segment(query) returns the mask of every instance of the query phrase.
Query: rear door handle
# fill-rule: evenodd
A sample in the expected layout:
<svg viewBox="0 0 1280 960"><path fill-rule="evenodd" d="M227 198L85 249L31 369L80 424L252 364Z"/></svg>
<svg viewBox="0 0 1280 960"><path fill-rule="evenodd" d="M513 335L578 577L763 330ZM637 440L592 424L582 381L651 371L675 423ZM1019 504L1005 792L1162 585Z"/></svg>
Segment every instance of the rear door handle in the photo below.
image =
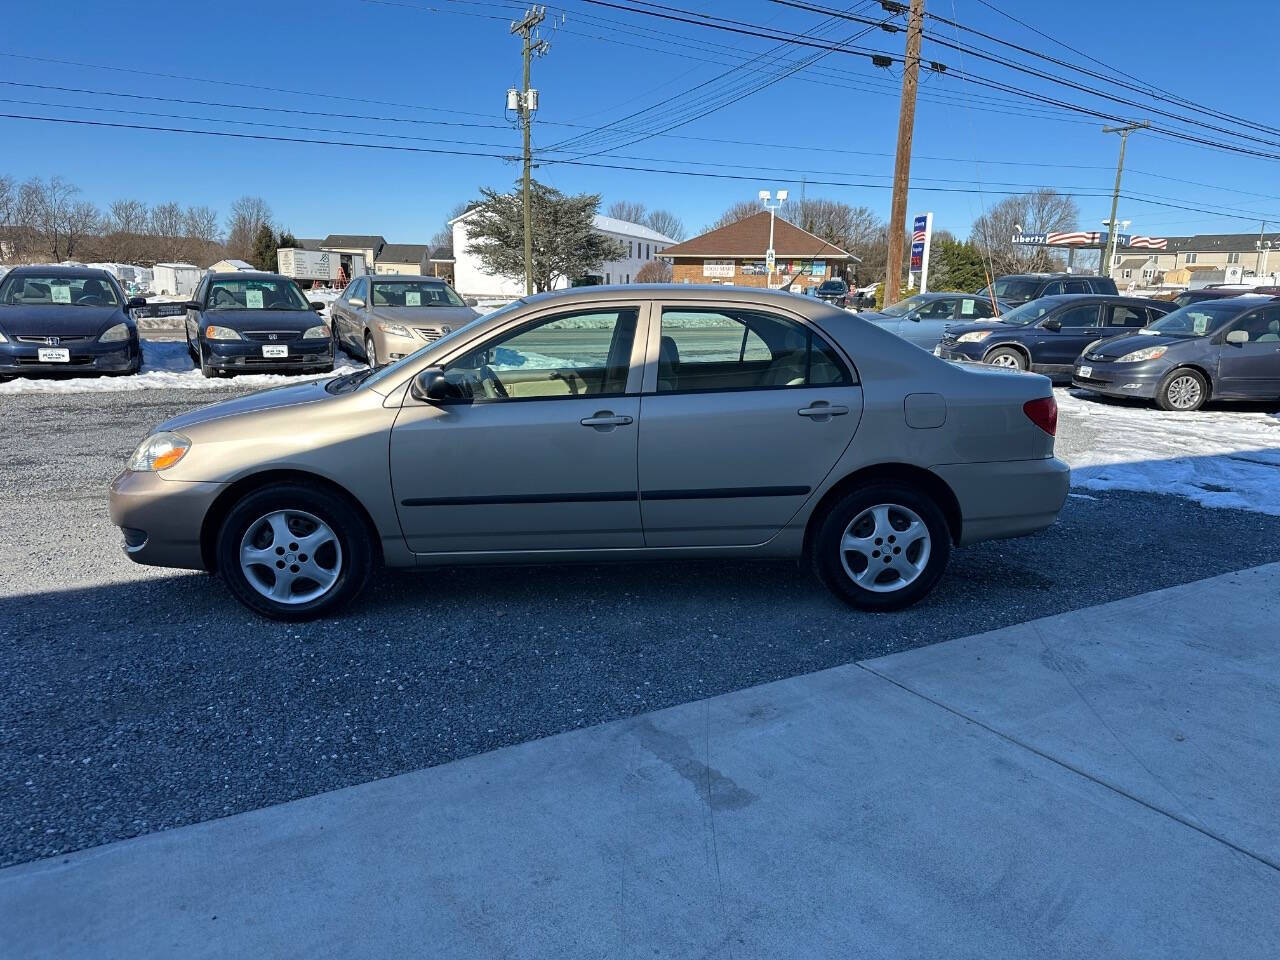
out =
<svg viewBox="0 0 1280 960"><path fill-rule="evenodd" d="M816 401L811 406L797 410L798 415L811 418L822 422L833 416L839 416L849 414L848 406L834 406L824 401Z"/></svg>
<svg viewBox="0 0 1280 960"><path fill-rule="evenodd" d="M614 427L633 423L633 417L625 415L614 415L607 411L601 411L593 416L580 420L581 425L592 427Z"/></svg>

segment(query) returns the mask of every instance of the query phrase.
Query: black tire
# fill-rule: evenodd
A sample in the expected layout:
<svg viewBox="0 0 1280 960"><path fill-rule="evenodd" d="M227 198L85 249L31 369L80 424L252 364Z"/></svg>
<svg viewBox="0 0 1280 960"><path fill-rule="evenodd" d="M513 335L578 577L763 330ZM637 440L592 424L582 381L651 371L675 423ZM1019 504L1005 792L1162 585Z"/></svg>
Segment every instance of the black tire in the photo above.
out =
<svg viewBox="0 0 1280 960"><path fill-rule="evenodd" d="M984 362L991 365L998 366L1025 371L1029 367L1026 358L1018 349L1003 347L992 351L984 357Z"/></svg>
<svg viewBox="0 0 1280 960"><path fill-rule="evenodd" d="M821 580L841 599L858 608L874 611L896 610L914 604L930 592L939 580L949 559L952 543L950 530L942 510L932 498L911 486L895 482L880 482L853 490L834 503L818 521L809 543L809 560ZM897 525L908 519L907 512L913 512L927 529L927 540L921 547L915 539L907 544L906 556L892 543L867 539L868 548L876 548L874 557L842 550L842 542L847 528L874 508L882 505L889 506L887 517L896 534L907 528ZM894 583L905 578L897 569L898 557L923 565L904 586L893 587ZM884 573L872 576L871 585L879 585L879 590L856 583L853 577L884 561ZM892 535L879 539L888 541Z"/></svg>
<svg viewBox="0 0 1280 960"><path fill-rule="evenodd" d="M372 368L378 367L378 360L376 350L376 345L371 333L366 332L364 339L364 344L365 362Z"/></svg>
<svg viewBox="0 0 1280 960"><path fill-rule="evenodd" d="M220 376L220 371L208 364L205 359L205 353L203 348L199 348L198 361L200 371L205 378L216 378Z"/></svg>
<svg viewBox="0 0 1280 960"><path fill-rule="evenodd" d="M293 622L311 620L333 614L351 601L363 588L371 573L375 554L368 529L351 503L337 494L292 483L279 483L251 492L234 505L217 534L216 557L218 572L238 600L256 613L269 619ZM251 568L248 575L241 565L240 548L245 535L254 527L261 529L262 520L277 511L296 511L310 515L327 525L336 538L337 550L331 550L327 558L314 557L337 575L324 594L303 602L283 603L264 595L248 580L251 574L264 584L263 572L275 573L265 566ZM305 558L305 554L285 554L286 558Z"/></svg>
<svg viewBox="0 0 1280 960"><path fill-rule="evenodd" d="M1176 412L1190 412L1200 409L1210 397L1210 385L1206 377L1198 371L1190 368L1177 368L1169 373L1161 382L1155 394L1155 400L1161 410Z"/></svg>

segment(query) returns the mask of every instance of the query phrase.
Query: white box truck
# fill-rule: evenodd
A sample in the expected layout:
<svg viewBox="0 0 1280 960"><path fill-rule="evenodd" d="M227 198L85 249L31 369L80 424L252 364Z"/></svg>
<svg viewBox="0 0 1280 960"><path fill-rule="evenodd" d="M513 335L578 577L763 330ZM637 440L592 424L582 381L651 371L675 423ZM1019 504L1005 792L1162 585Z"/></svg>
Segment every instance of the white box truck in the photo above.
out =
<svg viewBox="0 0 1280 960"><path fill-rule="evenodd" d="M191 297L205 272L201 268L192 264L180 263L158 263L153 267L151 288L156 294L183 297Z"/></svg>
<svg viewBox="0 0 1280 960"><path fill-rule="evenodd" d="M321 250L317 251L294 248L280 248L277 252L278 269L280 273L293 279L346 285L354 277L363 275L367 272L363 255Z"/></svg>

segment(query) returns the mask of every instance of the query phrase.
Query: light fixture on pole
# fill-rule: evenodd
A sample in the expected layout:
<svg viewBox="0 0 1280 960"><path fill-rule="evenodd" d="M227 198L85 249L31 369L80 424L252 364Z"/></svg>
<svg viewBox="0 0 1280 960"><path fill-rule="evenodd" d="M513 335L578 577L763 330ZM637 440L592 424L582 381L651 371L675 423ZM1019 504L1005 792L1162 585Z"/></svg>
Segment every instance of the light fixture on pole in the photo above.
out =
<svg viewBox="0 0 1280 960"><path fill-rule="evenodd" d="M1274 247L1274 242L1270 240L1261 241L1255 241L1255 246L1261 256L1260 265L1256 270L1256 276L1267 276L1267 264L1269 257L1269 252Z"/></svg>
<svg viewBox="0 0 1280 960"><path fill-rule="evenodd" d="M761 190L758 195L761 202L770 214L769 242L766 254L767 286L772 287L776 258L774 246L774 225L776 212L787 199L789 194L787 190L781 188L777 193L777 201L772 203L772 193L767 190Z"/></svg>
<svg viewBox="0 0 1280 960"><path fill-rule="evenodd" d="M1118 256L1119 238L1120 231L1128 228L1132 220L1102 220L1101 223L1108 229L1108 240L1104 249L1109 252L1108 261L1105 276L1113 277L1115 262Z"/></svg>

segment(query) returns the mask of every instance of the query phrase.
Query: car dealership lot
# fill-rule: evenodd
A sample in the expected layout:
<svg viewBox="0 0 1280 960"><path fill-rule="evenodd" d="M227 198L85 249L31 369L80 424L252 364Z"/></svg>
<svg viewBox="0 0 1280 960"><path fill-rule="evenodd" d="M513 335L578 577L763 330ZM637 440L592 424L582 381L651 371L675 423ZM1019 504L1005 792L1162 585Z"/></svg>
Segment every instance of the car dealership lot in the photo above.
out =
<svg viewBox="0 0 1280 960"><path fill-rule="evenodd" d="M938 590L917 608L881 617L848 610L792 563L718 563L527 569L471 569L384 576L339 620L292 627L252 618L209 577L136 567L123 557L105 511L105 486L149 427L180 412L248 389L245 381L220 381L216 387L65 393L13 392L0 398L10 444L0 464L0 481L10 494L0 518L0 623L5 667L0 696L0 759L6 821L0 840L0 863L14 863L354 784L564 730L1280 559L1280 516L1203 507L1187 498L1233 481L1214 465L1240 463L1272 471L1280 422L1266 410L1198 414L1200 427L1161 451L1155 410L1120 404L1093 405L1060 391L1059 451L1067 460L1114 471L1071 497L1059 523L1042 535L959 550ZM1197 455L1212 480L1185 479L1180 498L1106 489L1119 469L1106 444L1121 426L1127 431L1121 464Z"/></svg>

